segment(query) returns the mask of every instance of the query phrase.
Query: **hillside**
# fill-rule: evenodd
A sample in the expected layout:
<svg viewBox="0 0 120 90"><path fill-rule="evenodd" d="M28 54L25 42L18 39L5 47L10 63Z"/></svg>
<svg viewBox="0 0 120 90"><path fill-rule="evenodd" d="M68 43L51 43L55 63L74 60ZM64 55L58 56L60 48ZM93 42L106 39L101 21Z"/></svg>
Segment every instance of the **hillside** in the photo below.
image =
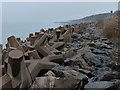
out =
<svg viewBox="0 0 120 90"><path fill-rule="evenodd" d="M103 14L98 14L90 16L87 16L81 19L74 20L70 20L65 22L56 22L56 23L69 24L77 24L85 22L94 22L102 19L111 17L113 14L109 13L101 13Z"/></svg>

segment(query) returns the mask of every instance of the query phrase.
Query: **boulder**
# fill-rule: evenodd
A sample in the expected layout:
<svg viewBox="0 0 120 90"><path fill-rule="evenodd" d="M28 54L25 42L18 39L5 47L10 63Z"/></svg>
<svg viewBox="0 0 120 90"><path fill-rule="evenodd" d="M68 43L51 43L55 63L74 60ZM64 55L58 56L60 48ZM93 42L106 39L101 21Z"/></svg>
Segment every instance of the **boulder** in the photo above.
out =
<svg viewBox="0 0 120 90"><path fill-rule="evenodd" d="M83 54L85 55L83 56L87 63L91 66L94 66L92 65L97 66L101 66L102 64L101 60L100 62L100 57L92 53L85 53L87 54Z"/></svg>
<svg viewBox="0 0 120 90"><path fill-rule="evenodd" d="M92 49L92 53L97 54L103 54L107 55L109 54L105 51L98 49Z"/></svg>
<svg viewBox="0 0 120 90"><path fill-rule="evenodd" d="M97 82L92 82L87 84L86 86L85 84L84 90L91 90L89 89L96 90L117 90L119 89L115 89L116 84L113 83L115 82L105 81L95 81Z"/></svg>
<svg viewBox="0 0 120 90"><path fill-rule="evenodd" d="M31 87L30 90L37 88L42 89L42 88L46 89L47 87L47 89L54 88L55 81L56 77L50 76L46 76L44 77L36 77L36 78Z"/></svg>

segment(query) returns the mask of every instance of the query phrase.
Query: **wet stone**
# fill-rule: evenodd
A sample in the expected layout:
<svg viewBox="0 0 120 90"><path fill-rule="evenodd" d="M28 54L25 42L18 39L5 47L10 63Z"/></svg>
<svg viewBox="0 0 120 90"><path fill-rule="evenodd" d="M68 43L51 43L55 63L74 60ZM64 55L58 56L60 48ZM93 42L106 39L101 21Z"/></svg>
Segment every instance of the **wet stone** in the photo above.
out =
<svg viewBox="0 0 120 90"><path fill-rule="evenodd" d="M86 55L85 53L83 57L90 66L94 65L97 66L101 66L102 64L100 60L100 57L92 53L86 53Z"/></svg>
<svg viewBox="0 0 120 90"><path fill-rule="evenodd" d="M112 47L107 45L103 45L102 47L101 45L101 48L110 49L112 49Z"/></svg>
<svg viewBox="0 0 120 90"><path fill-rule="evenodd" d="M106 41L108 39L106 38L101 38L102 41Z"/></svg>
<svg viewBox="0 0 120 90"><path fill-rule="evenodd" d="M109 45L114 44L110 41L104 41L104 43Z"/></svg>
<svg viewBox="0 0 120 90"><path fill-rule="evenodd" d="M71 60L67 59L68 60L64 60L64 65L66 66L73 65L75 63Z"/></svg>
<svg viewBox="0 0 120 90"><path fill-rule="evenodd" d="M108 55L109 54L105 51L98 49L92 49L92 53L97 54L104 54Z"/></svg>
<svg viewBox="0 0 120 90"><path fill-rule="evenodd" d="M64 73L61 71L71 70L73 68L61 66L57 66L51 69L51 71L55 73L57 77L64 77Z"/></svg>
<svg viewBox="0 0 120 90"><path fill-rule="evenodd" d="M50 76L47 76L43 77L36 77L35 81L34 81L32 86L31 86L30 90L32 90L36 88L37 90L39 88L40 89L44 88L48 89L49 87L49 89L54 87L54 84L56 77L51 76L49 77Z"/></svg>
<svg viewBox="0 0 120 90"><path fill-rule="evenodd" d="M105 67L100 68L97 70L92 72L92 74L98 79L96 80L103 81L105 80L106 81L113 79L114 76L112 72L111 68L105 66Z"/></svg>
<svg viewBox="0 0 120 90"><path fill-rule="evenodd" d="M117 85L112 82L104 81L95 81L97 82L92 82L87 84L86 86L85 84L84 90L91 90L89 89L96 90L115 90L115 86Z"/></svg>

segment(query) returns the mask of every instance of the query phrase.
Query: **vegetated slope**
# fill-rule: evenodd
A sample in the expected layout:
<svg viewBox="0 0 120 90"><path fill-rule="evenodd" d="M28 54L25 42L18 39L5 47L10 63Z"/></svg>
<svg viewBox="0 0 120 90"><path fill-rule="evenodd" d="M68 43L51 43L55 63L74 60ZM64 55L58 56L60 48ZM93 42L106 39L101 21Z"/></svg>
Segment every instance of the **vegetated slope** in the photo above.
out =
<svg viewBox="0 0 120 90"><path fill-rule="evenodd" d="M100 14L89 16L86 17L81 19L69 21L68 23L71 24L77 24L83 22L94 22L102 19L111 17L112 14L110 13L102 13L104 14Z"/></svg>
<svg viewBox="0 0 120 90"><path fill-rule="evenodd" d="M76 24L88 22L96 22L97 26L97 29L100 30L101 34L107 38L115 43L119 43L120 42L119 38L120 34L120 30L118 26L120 17L118 16L120 15L119 11L117 11L113 13L106 13L94 15L85 17L81 19L75 20L71 20L67 22L63 22L63 23L72 24Z"/></svg>
<svg viewBox="0 0 120 90"><path fill-rule="evenodd" d="M94 22L102 19L111 17L112 15L112 13L101 13L103 14L99 14L88 16L87 16L81 19L71 20L64 22L58 22L56 23L69 24L77 24L85 22Z"/></svg>
<svg viewBox="0 0 120 90"><path fill-rule="evenodd" d="M120 22L120 11L116 11L111 17L112 18L108 18L102 19L98 21L97 22L97 26L98 30L102 33L100 34L107 38L111 41L114 42L114 51L113 49L114 55L116 51L117 55L116 53L117 59L119 64L120 62L120 24L119 26Z"/></svg>
<svg viewBox="0 0 120 90"><path fill-rule="evenodd" d="M102 19L97 21L97 27L100 31L102 35L103 35L112 41L116 43L120 43L119 39L120 37L120 32L119 23L120 15L119 17L120 13L119 11L115 11L117 12L113 13L111 17Z"/></svg>

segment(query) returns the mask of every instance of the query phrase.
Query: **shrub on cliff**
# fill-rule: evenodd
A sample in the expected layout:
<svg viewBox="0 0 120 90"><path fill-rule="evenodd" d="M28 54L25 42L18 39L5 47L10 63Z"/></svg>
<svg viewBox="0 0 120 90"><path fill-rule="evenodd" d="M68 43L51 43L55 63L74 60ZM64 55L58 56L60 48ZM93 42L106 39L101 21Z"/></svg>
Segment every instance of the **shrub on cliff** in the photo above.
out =
<svg viewBox="0 0 120 90"><path fill-rule="evenodd" d="M120 43L120 39L119 41L120 37L120 28L119 26L120 22L119 18L120 20L120 18L118 14L115 14L113 15L109 18L108 18L101 20L98 21L97 25L102 35L106 37L110 40L116 43Z"/></svg>

